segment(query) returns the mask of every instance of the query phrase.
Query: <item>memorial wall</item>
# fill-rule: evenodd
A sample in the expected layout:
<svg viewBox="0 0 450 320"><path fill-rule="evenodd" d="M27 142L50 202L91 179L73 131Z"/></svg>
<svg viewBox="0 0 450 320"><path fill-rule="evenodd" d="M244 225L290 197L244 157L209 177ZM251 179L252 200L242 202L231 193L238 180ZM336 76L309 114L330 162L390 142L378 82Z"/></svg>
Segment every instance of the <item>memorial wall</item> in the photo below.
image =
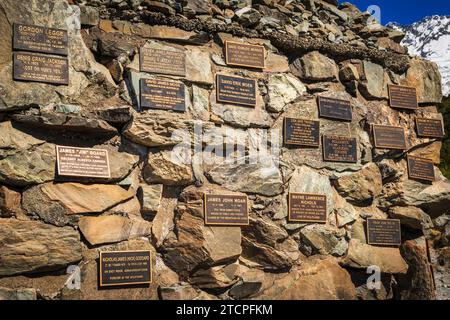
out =
<svg viewBox="0 0 450 320"><path fill-rule="evenodd" d="M436 106L442 101L440 73L434 63L408 56L400 43L404 35L381 25L349 3L338 6L334 0L284 0L236 1L212 0L175 1L4 0L0 2L0 170L0 299L166 299L356 299L367 300L450 299L450 272L450 183L438 169L445 123ZM367 280L373 271L380 279L374 288Z"/></svg>

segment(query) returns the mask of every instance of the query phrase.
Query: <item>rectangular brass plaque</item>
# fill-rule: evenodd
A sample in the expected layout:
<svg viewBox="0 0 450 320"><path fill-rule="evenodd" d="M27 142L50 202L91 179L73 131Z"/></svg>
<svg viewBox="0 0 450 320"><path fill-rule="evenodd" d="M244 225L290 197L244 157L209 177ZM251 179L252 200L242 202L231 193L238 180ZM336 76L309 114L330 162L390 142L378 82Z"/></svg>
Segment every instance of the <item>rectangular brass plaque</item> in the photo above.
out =
<svg viewBox="0 0 450 320"><path fill-rule="evenodd" d="M256 107L256 80L252 79L231 76L223 75L217 75L216 83L217 97L217 102L231 104L247 106Z"/></svg>
<svg viewBox="0 0 450 320"><path fill-rule="evenodd" d="M69 85L69 76L68 59L63 57L49 56L35 53L15 52L13 55L14 64L13 79L20 81L28 81L54 84Z"/></svg>
<svg viewBox="0 0 450 320"><path fill-rule="evenodd" d="M145 72L179 76L183 77L186 76L186 56L185 52L180 50L176 51L156 49L150 48L141 48L140 51L139 61L140 63L140 71Z"/></svg>
<svg viewBox="0 0 450 320"><path fill-rule="evenodd" d="M185 87L182 82L176 81L157 79L140 79L140 104L141 108L158 109L179 111L184 112L186 108L185 93Z"/></svg>
<svg viewBox="0 0 450 320"><path fill-rule="evenodd" d="M327 223L327 199L325 195L311 194L289 193L288 206L289 220L290 222L321 223Z"/></svg>
<svg viewBox="0 0 450 320"><path fill-rule="evenodd" d="M401 246L401 227L400 220L394 219L367 219L367 242L369 245L392 246Z"/></svg>
<svg viewBox="0 0 450 320"><path fill-rule="evenodd" d="M205 194L204 201L204 205L205 225L228 225L233 226L248 225L249 223L248 201L247 196L227 195L215 195Z"/></svg>
<svg viewBox="0 0 450 320"><path fill-rule="evenodd" d="M226 41L225 44L225 50L226 62L228 65L264 69L265 67L265 49L263 46L246 44L236 42Z"/></svg>
<svg viewBox="0 0 450 320"><path fill-rule="evenodd" d="M284 127L284 141L285 145L295 145L313 147L319 147L320 143L320 122L318 121L302 119L290 118L285 118Z"/></svg>
<svg viewBox="0 0 450 320"><path fill-rule="evenodd" d="M81 148L62 146L56 146L58 175L63 176L85 177L100 178L111 178L108 154L108 150L99 149Z"/></svg>
<svg viewBox="0 0 450 320"><path fill-rule="evenodd" d="M14 24L13 29L13 50L19 50L52 54L63 55L68 55L68 34L66 30L56 29L30 25L18 24Z"/></svg>
<svg viewBox="0 0 450 320"><path fill-rule="evenodd" d="M146 250L144 251L104 251L100 252L99 266L100 282L99 280L100 287L117 286L131 285L148 284L152 283L151 251Z"/></svg>
<svg viewBox="0 0 450 320"><path fill-rule="evenodd" d="M335 119L339 120L352 121L352 109L350 101L331 98L320 96L318 98L319 112L319 116L325 118Z"/></svg>
<svg viewBox="0 0 450 320"><path fill-rule="evenodd" d="M439 119L416 118L416 122L417 132L418 136L423 137L439 138L443 138L445 135L443 122Z"/></svg>
<svg viewBox="0 0 450 320"><path fill-rule="evenodd" d="M393 126L379 125L373 125L373 130L375 146L377 148L407 150L405 132L404 128L400 127Z"/></svg>
<svg viewBox="0 0 450 320"><path fill-rule="evenodd" d="M356 163L357 161L357 142L356 138L352 138L340 136L323 136L323 155L325 161L337 162Z"/></svg>
<svg viewBox="0 0 450 320"><path fill-rule="evenodd" d="M435 177L434 164L432 160L427 159L408 155L407 157L409 178L413 179L429 181L435 181Z"/></svg>
<svg viewBox="0 0 450 320"><path fill-rule="evenodd" d="M389 91L390 102L390 106L394 108L411 109L418 109L418 102L416 88L412 87L403 86L395 85L388 85Z"/></svg>

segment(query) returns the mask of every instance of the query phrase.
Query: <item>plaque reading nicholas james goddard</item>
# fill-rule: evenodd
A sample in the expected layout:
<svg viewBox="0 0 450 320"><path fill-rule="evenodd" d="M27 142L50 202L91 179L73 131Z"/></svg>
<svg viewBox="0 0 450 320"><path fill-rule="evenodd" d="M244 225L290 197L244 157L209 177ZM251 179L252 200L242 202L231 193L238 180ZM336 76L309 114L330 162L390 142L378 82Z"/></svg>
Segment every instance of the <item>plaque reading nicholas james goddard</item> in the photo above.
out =
<svg viewBox="0 0 450 320"><path fill-rule="evenodd" d="M13 76L14 80L38 82L44 83L55 84L68 85L69 81L69 72L68 59L64 57L51 56L34 53L22 52L13 52L14 67Z"/></svg>
<svg viewBox="0 0 450 320"><path fill-rule="evenodd" d="M38 26L19 24L14 24L13 35L13 50L19 50L62 55L68 55L68 34L66 30L57 29Z"/></svg>
<svg viewBox="0 0 450 320"><path fill-rule="evenodd" d="M56 146L57 158L57 163L58 175L63 176L85 177L98 178L111 178L108 154L108 150L98 149L80 148L61 146Z"/></svg>
<svg viewBox="0 0 450 320"><path fill-rule="evenodd" d="M186 55L184 51L178 50L165 50L150 48L141 48L140 53L139 59L140 65L140 71L145 72L162 74L178 76L184 77L186 74Z"/></svg>
<svg viewBox="0 0 450 320"><path fill-rule="evenodd" d="M210 225L249 225L248 206L248 201L247 196L229 195L213 195L205 194L204 199L204 204L205 224Z"/></svg>

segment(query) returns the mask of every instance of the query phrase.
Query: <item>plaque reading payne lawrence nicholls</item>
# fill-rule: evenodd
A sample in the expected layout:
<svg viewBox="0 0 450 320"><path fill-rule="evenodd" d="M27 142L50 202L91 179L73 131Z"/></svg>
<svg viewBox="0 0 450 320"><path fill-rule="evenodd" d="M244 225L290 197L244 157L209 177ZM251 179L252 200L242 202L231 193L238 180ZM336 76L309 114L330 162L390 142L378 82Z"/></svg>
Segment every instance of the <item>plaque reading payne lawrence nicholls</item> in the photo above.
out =
<svg viewBox="0 0 450 320"><path fill-rule="evenodd" d="M290 118L284 118L284 141L285 145L294 145L310 147L319 147L320 143L320 122L318 121L302 119Z"/></svg>
<svg viewBox="0 0 450 320"><path fill-rule="evenodd" d="M319 112L320 117L341 120L348 121L352 121L352 109L350 101L331 98L319 96L318 98Z"/></svg>
<svg viewBox="0 0 450 320"><path fill-rule="evenodd" d="M69 85L69 74L68 59L64 57L50 56L34 53L16 52L13 54L14 68L13 76L14 80L38 82L53 84Z"/></svg>
<svg viewBox="0 0 450 320"><path fill-rule="evenodd" d="M61 146L56 146L57 158L57 165L58 175L63 176L83 177L100 178L111 178L108 154L108 150L98 149L80 148Z"/></svg>
<svg viewBox="0 0 450 320"><path fill-rule="evenodd" d="M438 138L442 138L445 136L444 127L442 120L438 119L416 118L416 122L417 132L418 136L423 137Z"/></svg>
<svg viewBox="0 0 450 320"><path fill-rule="evenodd" d="M117 286L129 285L148 284L152 283L151 252L146 250L147 251L108 251L100 252L99 267L100 279L99 283L100 287Z"/></svg>
<svg viewBox="0 0 450 320"><path fill-rule="evenodd" d="M140 51L139 61L140 63L140 71L145 72L179 76L183 77L186 76L186 53L180 50L175 51L150 48L141 48Z"/></svg>
<svg viewBox="0 0 450 320"><path fill-rule="evenodd" d="M216 78L216 88L217 102L222 103L238 105L256 107L256 80L246 78L223 75L218 74Z"/></svg>
<svg viewBox="0 0 450 320"><path fill-rule="evenodd" d="M320 223L326 223L327 219L327 199L325 195L292 193L289 193L288 205L289 221L292 222Z"/></svg>
<svg viewBox="0 0 450 320"><path fill-rule="evenodd" d="M376 148L389 149L394 149L403 150L407 149L406 142L405 132L404 128L400 127L393 126L379 125L373 125L373 133L375 145Z"/></svg>
<svg viewBox="0 0 450 320"><path fill-rule="evenodd" d="M394 108L411 109L418 109L418 102L416 89L413 87L402 86L396 85L388 85L390 102L390 106Z"/></svg>
<svg viewBox="0 0 450 320"><path fill-rule="evenodd" d="M435 177L434 164L432 160L427 159L408 155L407 157L408 169L409 178L413 179L429 181L435 181Z"/></svg>
<svg viewBox="0 0 450 320"><path fill-rule="evenodd" d="M185 87L182 82L176 81L157 79L140 79L140 104L141 108L169 110L179 111L184 112L186 108L185 93Z"/></svg>
<svg viewBox="0 0 450 320"><path fill-rule="evenodd" d="M369 245L394 246L401 246L401 227L400 220L394 219L367 219L367 242Z"/></svg>
<svg viewBox="0 0 450 320"><path fill-rule="evenodd" d="M26 51L46 53L61 55L68 55L68 34L66 30L56 29L37 26L18 24L14 24L13 31L13 49Z"/></svg>
<svg viewBox="0 0 450 320"><path fill-rule="evenodd" d="M356 138L352 138L340 136L323 136L323 155L324 157L324 161L353 163L357 163L357 142Z"/></svg>
<svg viewBox="0 0 450 320"><path fill-rule="evenodd" d="M225 48L226 64L234 66L240 66L252 68L265 69L265 50L263 46L246 44L236 42L226 41L225 44Z"/></svg>
<svg viewBox="0 0 450 320"><path fill-rule="evenodd" d="M227 195L211 195L205 194L204 203L205 225L249 225L248 204L247 196Z"/></svg>

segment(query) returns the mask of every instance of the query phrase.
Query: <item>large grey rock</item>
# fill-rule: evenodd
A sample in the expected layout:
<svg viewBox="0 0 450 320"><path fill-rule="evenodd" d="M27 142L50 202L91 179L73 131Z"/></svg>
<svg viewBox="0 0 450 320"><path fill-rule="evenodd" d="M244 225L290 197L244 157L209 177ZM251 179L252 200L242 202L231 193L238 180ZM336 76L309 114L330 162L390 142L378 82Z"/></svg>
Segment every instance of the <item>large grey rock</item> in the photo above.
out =
<svg viewBox="0 0 450 320"><path fill-rule="evenodd" d="M388 92L388 85L391 81L388 75L385 71L382 66L369 61L363 61L363 67L365 79L360 86L360 90L363 95L368 99L386 99L389 97Z"/></svg>
<svg viewBox="0 0 450 320"><path fill-rule="evenodd" d="M267 107L269 111L277 112L281 112L288 103L290 103L300 96L306 92L306 88L301 81L294 77L290 75L282 74L276 74L269 77L267 87L268 85L268 90L269 102Z"/></svg>
<svg viewBox="0 0 450 320"><path fill-rule="evenodd" d="M346 253L348 245L347 241L345 239L345 231L333 228L328 226L318 225L310 225L302 228L300 232L302 244L301 248L303 248L302 252L308 255L317 254L338 256L342 256ZM305 251L309 251L310 248L312 252L303 252Z"/></svg>
<svg viewBox="0 0 450 320"><path fill-rule="evenodd" d="M410 86L415 87L417 91L418 102L430 104L437 103L441 103L442 99L442 93L441 76L438 65L434 62L418 59L411 59L411 65L406 74L404 84Z"/></svg>
<svg viewBox="0 0 450 320"><path fill-rule="evenodd" d="M337 77L338 73L338 69L336 63L331 59L323 55L317 51L313 51L304 55L301 57L296 59L291 65L291 72L302 79L312 81L326 81L333 80Z"/></svg>

